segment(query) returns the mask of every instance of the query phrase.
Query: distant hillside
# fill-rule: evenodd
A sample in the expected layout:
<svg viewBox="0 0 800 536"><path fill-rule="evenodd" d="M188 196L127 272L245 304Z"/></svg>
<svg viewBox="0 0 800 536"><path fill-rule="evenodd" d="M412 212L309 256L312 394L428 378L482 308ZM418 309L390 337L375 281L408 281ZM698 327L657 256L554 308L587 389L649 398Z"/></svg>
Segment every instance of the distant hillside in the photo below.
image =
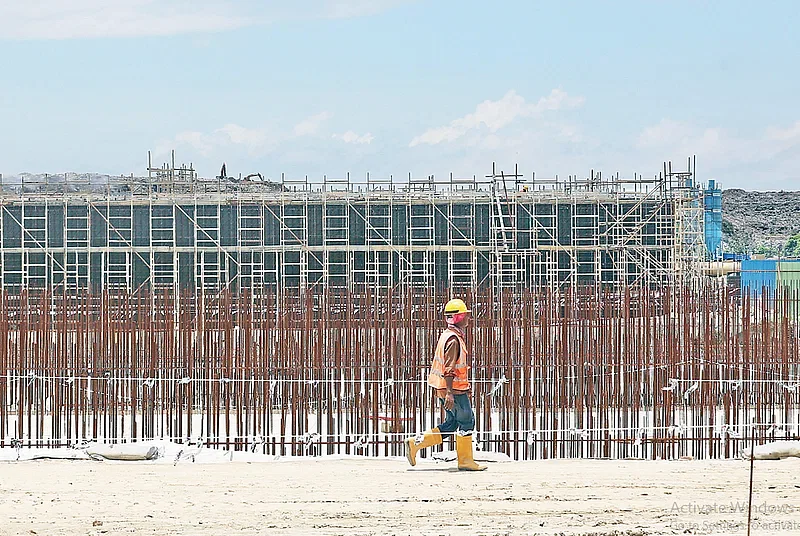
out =
<svg viewBox="0 0 800 536"><path fill-rule="evenodd" d="M798 240L789 240L800 233L800 191L761 192L736 189L723 190L723 237L726 251L737 253L761 253L769 255L798 255Z"/></svg>

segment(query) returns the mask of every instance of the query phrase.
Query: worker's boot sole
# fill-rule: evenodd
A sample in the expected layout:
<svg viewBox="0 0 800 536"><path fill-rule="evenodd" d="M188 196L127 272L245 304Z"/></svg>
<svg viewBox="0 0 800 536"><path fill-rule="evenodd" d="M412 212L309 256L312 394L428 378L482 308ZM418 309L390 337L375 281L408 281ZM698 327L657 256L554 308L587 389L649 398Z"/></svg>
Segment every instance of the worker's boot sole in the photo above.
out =
<svg viewBox="0 0 800 536"><path fill-rule="evenodd" d="M406 455L408 461L411 466L416 466L416 452L412 449L414 449L414 438L405 439Z"/></svg>
<svg viewBox="0 0 800 536"><path fill-rule="evenodd" d="M481 466L476 464L474 467L458 467L459 472L460 471L482 471L487 469L487 467L485 466Z"/></svg>

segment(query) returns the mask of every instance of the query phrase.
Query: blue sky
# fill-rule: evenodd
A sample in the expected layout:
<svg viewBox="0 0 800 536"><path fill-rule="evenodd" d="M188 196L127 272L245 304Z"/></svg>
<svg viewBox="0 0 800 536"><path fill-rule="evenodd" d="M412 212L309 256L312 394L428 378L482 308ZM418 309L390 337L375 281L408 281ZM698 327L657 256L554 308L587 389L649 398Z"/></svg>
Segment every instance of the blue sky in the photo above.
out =
<svg viewBox="0 0 800 536"><path fill-rule="evenodd" d="M588 175L591 169L627 175L657 173L666 159L683 167L687 157L696 153L700 180L717 179L725 188L800 189L800 14L795 2L681 1L510 1L296 0L292 3L221 0L0 0L0 173L76 171L144 175L148 150L162 163L174 148L178 162L192 162L201 174L213 177L225 161L229 173L320 176L408 175L484 175L492 164L541 176Z"/></svg>

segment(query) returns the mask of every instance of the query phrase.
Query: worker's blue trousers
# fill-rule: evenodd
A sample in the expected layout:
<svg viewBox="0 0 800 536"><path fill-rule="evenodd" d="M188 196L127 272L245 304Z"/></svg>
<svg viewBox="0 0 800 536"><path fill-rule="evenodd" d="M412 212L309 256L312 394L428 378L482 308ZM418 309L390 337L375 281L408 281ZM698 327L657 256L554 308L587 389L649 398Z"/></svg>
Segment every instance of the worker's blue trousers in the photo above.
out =
<svg viewBox="0 0 800 536"><path fill-rule="evenodd" d="M454 432L458 430L465 434L474 430L475 422L475 417L470 402L468 394L458 394L454 396L454 407L450 410L446 410L445 420L438 425L439 432L444 435ZM444 406L444 398L439 398L440 403Z"/></svg>

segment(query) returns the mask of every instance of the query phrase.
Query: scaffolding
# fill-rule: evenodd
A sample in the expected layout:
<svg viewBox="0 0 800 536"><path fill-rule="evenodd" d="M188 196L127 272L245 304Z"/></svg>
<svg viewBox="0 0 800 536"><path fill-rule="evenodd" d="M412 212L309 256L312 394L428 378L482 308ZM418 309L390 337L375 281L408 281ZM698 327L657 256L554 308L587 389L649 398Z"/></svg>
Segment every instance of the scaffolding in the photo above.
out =
<svg viewBox="0 0 800 536"><path fill-rule="evenodd" d="M705 216L704 191L698 184L695 177L696 160L693 158L688 160L687 171L673 171L671 162L664 164L663 175L666 179L666 184L676 200L675 204L677 212L675 220L677 226L675 247L673 254L675 269L680 276L687 279L696 278L700 275L697 269L698 262L705 259L709 254L705 243Z"/></svg>
<svg viewBox="0 0 800 536"><path fill-rule="evenodd" d="M68 290L110 288L134 291L143 287L207 290L272 286L288 291L317 287L336 289L407 286L473 289L490 286L498 289L532 287L662 285L677 278L697 277L697 262L704 260L703 191L696 179L692 159L685 171L674 171L670 162L652 178L607 176L592 170L589 177L545 178L500 170L493 164L490 174L438 179L434 175L355 179L349 174L312 181L308 176L267 181L259 174L229 178L224 170L215 178L200 178L191 165L175 166L174 153L170 163L154 168L148 155L147 177L67 175L22 178L0 182L2 254L0 258L0 285L7 289L42 287Z"/></svg>

